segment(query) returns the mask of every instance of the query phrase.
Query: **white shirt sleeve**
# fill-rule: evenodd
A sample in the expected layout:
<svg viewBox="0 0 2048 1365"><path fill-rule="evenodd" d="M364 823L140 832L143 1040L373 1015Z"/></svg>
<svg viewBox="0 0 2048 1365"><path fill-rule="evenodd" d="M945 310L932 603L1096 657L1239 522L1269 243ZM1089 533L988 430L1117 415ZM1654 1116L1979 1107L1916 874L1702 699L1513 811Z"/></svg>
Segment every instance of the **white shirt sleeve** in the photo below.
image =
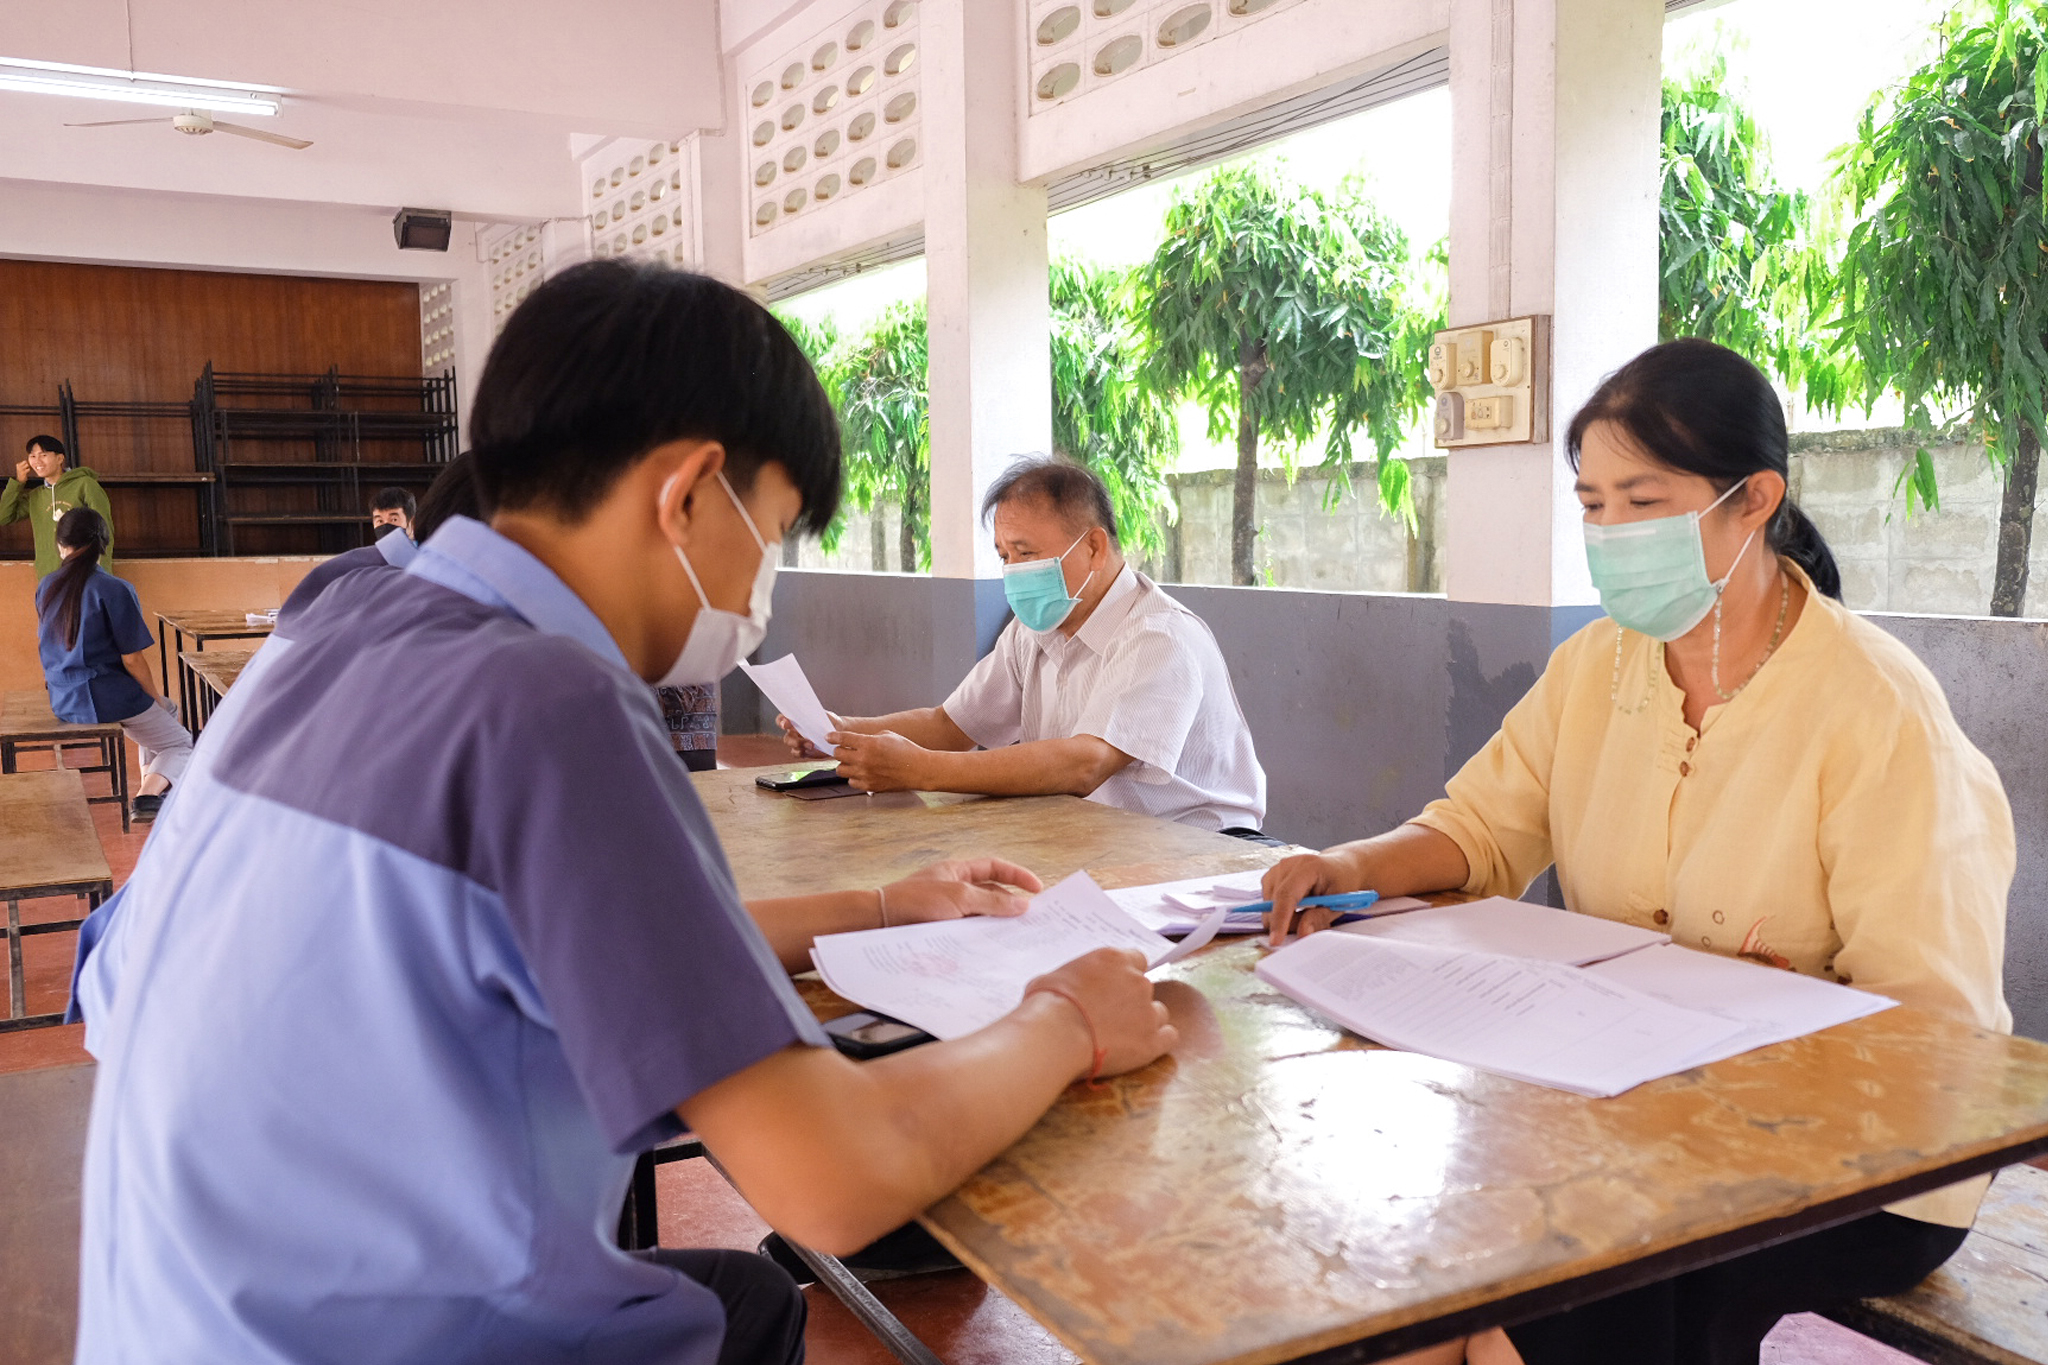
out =
<svg viewBox="0 0 2048 1365"><path fill-rule="evenodd" d="M1014 621L1005 627L994 648L975 665L943 704L943 711L967 736L984 749L1000 748L1019 742L1023 732L1023 692L1015 633L1021 628Z"/></svg>
<svg viewBox="0 0 2048 1365"><path fill-rule="evenodd" d="M1195 651L1207 642L1206 633L1188 629L1187 624L1169 617L1156 617L1116 641L1099 682L1083 706L1075 733L1096 736L1144 766L1130 775L1142 782L1166 782L1177 770L1183 750L1201 712L1204 696L1202 663Z"/></svg>

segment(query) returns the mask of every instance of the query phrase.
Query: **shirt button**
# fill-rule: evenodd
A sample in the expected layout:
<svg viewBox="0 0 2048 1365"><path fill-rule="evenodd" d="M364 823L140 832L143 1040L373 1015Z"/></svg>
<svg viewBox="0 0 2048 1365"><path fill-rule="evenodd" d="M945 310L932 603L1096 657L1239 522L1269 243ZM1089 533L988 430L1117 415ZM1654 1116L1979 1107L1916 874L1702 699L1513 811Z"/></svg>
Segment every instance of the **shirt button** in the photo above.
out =
<svg viewBox="0 0 2048 1365"><path fill-rule="evenodd" d="M1679 772L1682 777L1689 776L1691 771L1689 762L1682 762L1679 766Z"/></svg>
<svg viewBox="0 0 2048 1365"><path fill-rule="evenodd" d="M1702 935L1700 941L1701 947L1710 947L1712 941L1709 936Z"/></svg>
<svg viewBox="0 0 2048 1365"><path fill-rule="evenodd" d="M1687 740L1685 748L1688 753L1692 752L1696 747L1698 740L1698 736L1693 736Z"/></svg>
<svg viewBox="0 0 2048 1365"><path fill-rule="evenodd" d="M1669 912L1663 909L1658 909L1652 916L1654 922L1660 925L1669 923Z"/></svg>
<svg viewBox="0 0 2048 1365"><path fill-rule="evenodd" d="M1721 924L1725 922L1724 913L1716 910L1712 915L1713 921L1717 924Z"/></svg>

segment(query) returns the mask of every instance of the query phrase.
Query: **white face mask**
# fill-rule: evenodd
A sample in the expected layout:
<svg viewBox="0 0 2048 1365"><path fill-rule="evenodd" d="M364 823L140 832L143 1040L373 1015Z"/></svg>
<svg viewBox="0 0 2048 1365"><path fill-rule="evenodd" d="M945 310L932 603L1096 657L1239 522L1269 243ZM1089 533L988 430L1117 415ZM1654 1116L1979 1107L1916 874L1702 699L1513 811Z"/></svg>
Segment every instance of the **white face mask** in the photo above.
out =
<svg viewBox="0 0 2048 1365"><path fill-rule="evenodd" d="M702 604L685 642L674 663L658 681L657 686L678 687L715 684L762 644L770 620L772 595L778 560L721 471L716 476L753 536L762 555L750 593L749 613L746 617L711 605L689 560L680 547L672 547ZM665 503L667 489L665 485L661 501Z"/></svg>

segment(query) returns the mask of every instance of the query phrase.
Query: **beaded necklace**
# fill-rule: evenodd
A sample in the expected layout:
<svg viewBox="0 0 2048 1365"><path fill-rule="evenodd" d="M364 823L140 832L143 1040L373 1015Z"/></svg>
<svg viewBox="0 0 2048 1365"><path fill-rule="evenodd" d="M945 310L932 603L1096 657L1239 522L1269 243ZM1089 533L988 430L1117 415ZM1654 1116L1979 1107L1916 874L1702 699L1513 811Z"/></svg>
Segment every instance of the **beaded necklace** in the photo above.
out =
<svg viewBox="0 0 2048 1365"><path fill-rule="evenodd" d="M1715 691L1723 702L1731 701L1745 689L1780 645L1789 611L1790 576L1781 576L1781 603L1773 634L1762 656L1746 678L1731 691L1722 689L1720 673L1720 662L1722 627L1722 603L1718 595L1713 609L1713 642L1711 662L1711 680ZM1642 695L1633 706L1623 707L1618 699L1623 660L1625 631L1618 626L1609 699L1623 715L1639 714L1652 702L1662 672L1664 643L1658 641L1656 657L1650 662Z"/></svg>

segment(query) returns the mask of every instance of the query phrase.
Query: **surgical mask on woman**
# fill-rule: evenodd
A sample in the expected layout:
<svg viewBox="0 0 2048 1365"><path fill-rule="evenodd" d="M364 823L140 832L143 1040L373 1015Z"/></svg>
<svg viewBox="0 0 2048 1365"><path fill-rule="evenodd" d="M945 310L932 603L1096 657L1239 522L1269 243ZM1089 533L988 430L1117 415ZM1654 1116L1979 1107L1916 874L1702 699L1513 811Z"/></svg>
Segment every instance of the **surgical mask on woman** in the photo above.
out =
<svg viewBox="0 0 2048 1365"><path fill-rule="evenodd" d="M679 546L673 548L700 600L700 608L680 653L656 685L678 687L715 684L762 644L770 620L773 588L778 560L721 470L716 476L762 552L750 594L749 614L744 616L712 606L687 556ZM666 504L667 485L659 502Z"/></svg>
<svg viewBox="0 0 2048 1365"><path fill-rule="evenodd" d="M1064 559L1088 536L1086 532L1057 557L1004 567L1004 589L1007 602L1018 620L1028 629L1042 633L1056 629L1079 603L1080 598L1067 593L1062 566ZM1083 591L1095 575L1092 569L1082 585Z"/></svg>
<svg viewBox="0 0 2048 1365"><path fill-rule="evenodd" d="M1757 533L1753 530L1720 581L1707 578L1700 520L1746 484L1746 477L1730 487L1703 511L1612 525L1585 524L1584 530L1589 570L1605 611L1619 626L1668 643L1686 635L1710 613Z"/></svg>

